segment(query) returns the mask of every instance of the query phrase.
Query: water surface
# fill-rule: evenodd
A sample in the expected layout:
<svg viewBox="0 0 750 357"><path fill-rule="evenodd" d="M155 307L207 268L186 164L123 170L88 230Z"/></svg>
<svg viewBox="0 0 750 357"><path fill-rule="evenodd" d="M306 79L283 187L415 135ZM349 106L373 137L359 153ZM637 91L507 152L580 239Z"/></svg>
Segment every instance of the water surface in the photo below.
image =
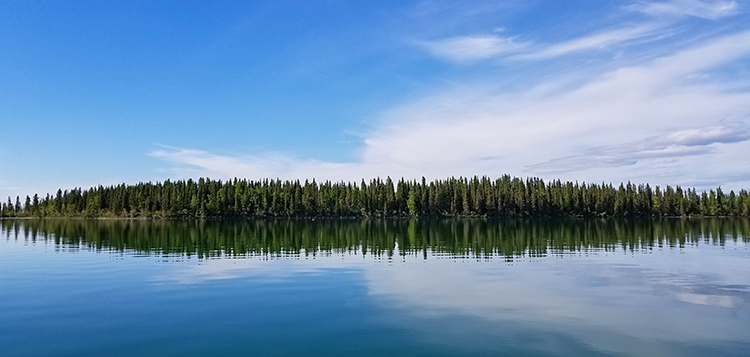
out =
<svg viewBox="0 0 750 357"><path fill-rule="evenodd" d="M733 219L516 221L512 220L282 221L212 222L200 221L0 220L0 356L203 356L382 355L401 356L707 356L748 356L750 343L750 221Z"/></svg>

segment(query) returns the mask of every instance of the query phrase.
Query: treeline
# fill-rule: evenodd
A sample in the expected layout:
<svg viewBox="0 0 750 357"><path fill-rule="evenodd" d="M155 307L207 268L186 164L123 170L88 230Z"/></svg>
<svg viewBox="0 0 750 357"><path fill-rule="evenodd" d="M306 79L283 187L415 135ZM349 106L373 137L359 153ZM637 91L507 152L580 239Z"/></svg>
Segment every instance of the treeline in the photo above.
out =
<svg viewBox="0 0 750 357"><path fill-rule="evenodd" d="M703 216L750 216L750 198L747 191L725 193L719 188L705 192L669 186L653 188L649 185L621 184L617 187L611 184L594 184L554 181L546 182L538 178L519 179L506 175L494 180L487 177L455 178L431 181L376 179L358 184L349 182L309 182L272 180L252 181L236 179L226 181L206 179L140 183L134 185L100 186L87 189L58 190L55 195L26 197L22 205L20 197L0 204L1 217L75 217L176 218L349 217L616 217Z"/></svg>

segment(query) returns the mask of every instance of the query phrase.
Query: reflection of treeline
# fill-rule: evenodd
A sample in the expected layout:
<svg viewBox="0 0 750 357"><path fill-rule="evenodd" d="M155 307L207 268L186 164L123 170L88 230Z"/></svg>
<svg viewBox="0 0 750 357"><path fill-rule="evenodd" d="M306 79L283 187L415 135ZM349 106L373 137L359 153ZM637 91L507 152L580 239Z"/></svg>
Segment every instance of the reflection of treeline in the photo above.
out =
<svg viewBox="0 0 750 357"><path fill-rule="evenodd" d="M1 204L0 215L7 217L39 216L90 217L153 217L176 218L233 217L434 217L442 216L505 217L642 217L665 216L750 216L750 198L746 191L724 193L720 188L704 192L679 187L653 188L648 185L621 184L617 187L610 184L584 184L557 181L545 182L537 177L524 180L506 175L496 180L485 177L459 178L431 181L398 181L375 179L369 182L353 183L309 182L270 180L257 181L237 180L223 181L206 179L125 185L59 191L54 195L27 197L22 205L20 197Z"/></svg>
<svg viewBox="0 0 750 357"><path fill-rule="evenodd" d="M0 228L9 239L18 239L51 241L69 249L83 248L97 250L132 251L153 254L173 254L203 257L226 255L257 256L293 256L323 254L327 252L384 255L425 255L439 253L469 257L499 257L540 256L593 249L618 250L639 250L663 247L679 247L703 242L722 245L728 240L750 242L750 219L655 219L612 220L602 219L572 220L526 220L516 219L494 220L481 219L411 220L266 220L220 221L183 220L179 221L107 220L0 220Z"/></svg>

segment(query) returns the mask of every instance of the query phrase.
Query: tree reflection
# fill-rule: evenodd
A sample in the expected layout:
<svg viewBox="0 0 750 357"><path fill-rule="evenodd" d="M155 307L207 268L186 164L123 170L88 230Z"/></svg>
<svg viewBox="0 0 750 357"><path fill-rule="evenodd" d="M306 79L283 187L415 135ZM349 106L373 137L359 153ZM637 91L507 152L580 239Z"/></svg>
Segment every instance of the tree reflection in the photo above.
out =
<svg viewBox="0 0 750 357"><path fill-rule="evenodd" d="M41 240L74 249L125 251L154 254L196 256L202 258L225 256L295 256L353 252L383 256L440 254L456 258L504 258L509 261L519 257L538 257L595 250L613 251L618 249L633 251L667 247L677 248L702 243L723 245L727 240L749 242L750 220L729 218L700 219L652 219L616 220L612 219L518 220L471 219L419 220L267 220L220 221L200 220L89 220L76 219L1 220L0 228L7 239Z"/></svg>

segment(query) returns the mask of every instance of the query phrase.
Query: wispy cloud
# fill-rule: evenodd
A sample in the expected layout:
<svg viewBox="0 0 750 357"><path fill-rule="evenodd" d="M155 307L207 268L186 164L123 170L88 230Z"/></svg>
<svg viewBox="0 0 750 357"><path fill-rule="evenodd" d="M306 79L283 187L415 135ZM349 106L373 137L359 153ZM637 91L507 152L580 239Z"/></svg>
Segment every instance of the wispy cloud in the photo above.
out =
<svg viewBox="0 0 750 357"><path fill-rule="evenodd" d="M598 147L587 149L584 154L558 158L545 162L529 166L532 171L543 173L579 172L600 167L613 167L633 165L642 160L652 159L675 158L679 157L710 154L715 152L714 144L730 144L750 140L750 133L747 128L740 125L727 125L693 129L681 130L668 133L625 144Z"/></svg>
<svg viewBox="0 0 750 357"><path fill-rule="evenodd" d="M749 94L745 92L728 92L716 83L704 83L689 80L689 75L710 69L750 54L750 32L730 36L641 65L614 69L608 73L590 78L579 86L551 81L521 93L508 93L488 90L480 91L475 87L450 91L396 109L387 114L385 123L366 140L365 157L371 160L407 161L450 160L463 161L470 157L474 160L491 155L519 155L519 148L538 146L533 152L537 154L552 143L560 145L578 141L610 142L619 137L651 137L654 133L670 131L677 125L684 127L702 127L708 123L746 113L750 109ZM595 137L583 137L595 133Z"/></svg>
<svg viewBox="0 0 750 357"><path fill-rule="evenodd" d="M178 174L188 175L197 169L202 175L225 178L238 177L265 177L273 177L295 163L289 158L281 155L249 156L235 156L215 154L208 151L162 146L160 150L151 152L150 156L176 164L181 165L177 169Z"/></svg>
<svg viewBox="0 0 750 357"><path fill-rule="evenodd" d="M327 178L333 180L356 180L363 177L343 174L352 171L354 164L325 162L314 160L302 160L289 155L275 153L263 155L241 155L219 154L207 151L166 146L161 145L161 149L152 151L149 155L155 158L169 162L175 165L170 168L174 174L180 177L204 176L226 179L236 177L240 177L260 179L265 178L299 179L310 178Z"/></svg>
<svg viewBox="0 0 750 357"><path fill-rule="evenodd" d="M34 192L32 191L22 191L23 187L19 185L15 185L8 180L0 179L0 203L7 203L7 198L9 197L14 198L20 192Z"/></svg>
<svg viewBox="0 0 750 357"><path fill-rule="evenodd" d="M218 155L202 151L172 148L155 151L152 156L208 173L223 176L302 178L310 177L349 180L388 175L409 178L483 174L498 175L506 173L545 176L553 173L564 179L617 182L621 181L671 183L710 181L728 185L731 177L744 187L750 184L750 179L738 179L733 169L740 163L747 162L746 152L750 152L750 90L712 75L713 71L750 56L750 32L742 32L721 37L635 65L614 67L602 74L578 73L573 83L554 77L521 91L508 92L488 81L448 90L391 109L383 113L373 129L365 135L360 160L349 163L301 160L278 156L243 157ZM646 167L641 162L659 160L659 164Z"/></svg>
<svg viewBox="0 0 750 357"><path fill-rule="evenodd" d="M628 8L653 16L670 16L675 17L690 16L714 20L733 15L737 13L739 9L739 5L736 1L716 0L712 1L694 0L672 0L655 2L642 1L632 5Z"/></svg>
<svg viewBox="0 0 750 357"><path fill-rule="evenodd" d="M659 33L660 26L653 24L643 24L601 32L565 41L555 44L535 44L530 42L516 43L513 39L498 36L493 34L483 35L453 37L434 41L423 41L417 43L434 56L454 62L468 62L499 57L508 57L518 60L536 60L554 58L579 52L603 49L634 40L663 33Z"/></svg>
<svg viewBox="0 0 750 357"><path fill-rule="evenodd" d="M431 41L419 42L426 50L439 57L445 58L452 61L459 62L471 61L485 59L497 56L503 54L516 52L526 45L515 43L511 38L505 38L494 35L478 35L476 36L467 36L453 37L436 41Z"/></svg>
<svg viewBox="0 0 750 357"><path fill-rule="evenodd" d="M557 57L583 51L602 49L612 46L648 36L654 35L659 27L654 25L641 25L632 27L607 31L574 39L564 42L547 46L537 46L537 49L514 57L520 59L544 59Z"/></svg>
<svg viewBox="0 0 750 357"><path fill-rule="evenodd" d="M736 1L716 0L711 1L697 0L672 0L658 2L642 1L626 6L626 9L648 15L650 19L619 28L611 29L570 39L556 43L536 43L529 41L518 43L509 37L500 37L494 34L452 37L440 40L418 43L434 56L455 62L463 62L502 57L510 57L517 60L538 60L549 59L581 52L606 49L629 44L637 40L652 39L657 40L671 35L668 28L686 17L696 17L714 20L737 14L740 7Z"/></svg>

